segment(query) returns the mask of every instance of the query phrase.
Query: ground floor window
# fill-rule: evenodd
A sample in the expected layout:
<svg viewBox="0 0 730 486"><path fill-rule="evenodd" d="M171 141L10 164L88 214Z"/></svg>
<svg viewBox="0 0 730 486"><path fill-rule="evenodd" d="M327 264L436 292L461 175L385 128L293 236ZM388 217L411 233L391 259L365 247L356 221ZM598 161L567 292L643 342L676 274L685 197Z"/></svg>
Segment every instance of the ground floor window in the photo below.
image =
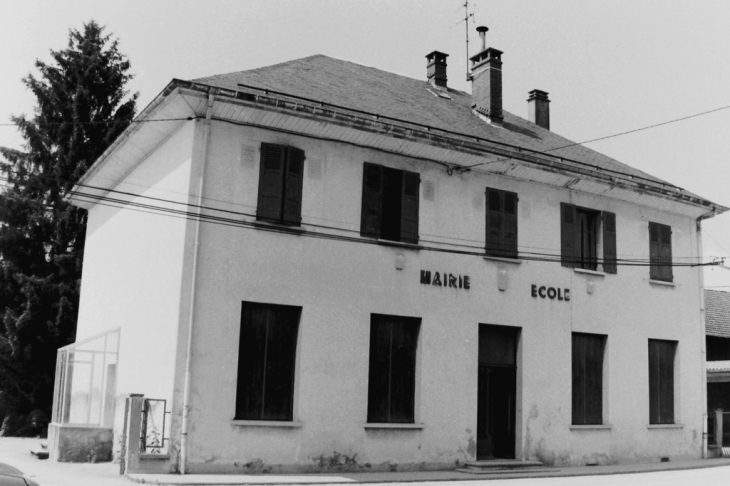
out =
<svg viewBox="0 0 730 486"><path fill-rule="evenodd" d="M368 401L368 423L414 423L415 384L416 376L416 351L421 318L371 314Z"/></svg>
<svg viewBox="0 0 730 486"><path fill-rule="evenodd" d="M649 392L650 424L674 424L674 365L677 343L676 341L654 340L650 338L648 347L649 359Z"/></svg>
<svg viewBox="0 0 730 486"><path fill-rule="evenodd" d="M572 333L572 423L576 425L603 424L603 365L606 336L594 334Z"/></svg>
<svg viewBox="0 0 730 486"><path fill-rule="evenodd" d="M264 420L293 421L293 406L296 346L301 307L243 302L242 304L235 419L244 420Z"/></svg>

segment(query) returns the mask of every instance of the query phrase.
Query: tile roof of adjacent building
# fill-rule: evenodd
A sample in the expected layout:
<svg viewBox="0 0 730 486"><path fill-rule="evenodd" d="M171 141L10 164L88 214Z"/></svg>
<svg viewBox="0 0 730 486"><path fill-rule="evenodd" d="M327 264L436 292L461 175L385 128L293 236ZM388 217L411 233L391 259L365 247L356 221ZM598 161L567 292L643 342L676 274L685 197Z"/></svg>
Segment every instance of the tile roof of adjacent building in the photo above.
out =
<svg viewBox="0 0 730 486"><path fill-rule="evenodd" d="M569 140L524 119L505 111L503 128L492 126L472 113L472 95L461 91L448 88L449 99L437 96L435 88L423 80L418 80L378 69L321 55L307 57L256 69L211 76L197 79L192 82L218 87L237 90L241 84L272 90L390 117L514 145L528 149L546 152L635 176L643 177L660 183L664 181ZM555 150L566 145L570 146L559 150Z"/></svg>
<svg viewBox="0 0 730 486"><path fill-rule="evenodd" d="M705 302L706 335L720 337L730 338L730 292L726 292L706 289L704 290Z"/></svg>

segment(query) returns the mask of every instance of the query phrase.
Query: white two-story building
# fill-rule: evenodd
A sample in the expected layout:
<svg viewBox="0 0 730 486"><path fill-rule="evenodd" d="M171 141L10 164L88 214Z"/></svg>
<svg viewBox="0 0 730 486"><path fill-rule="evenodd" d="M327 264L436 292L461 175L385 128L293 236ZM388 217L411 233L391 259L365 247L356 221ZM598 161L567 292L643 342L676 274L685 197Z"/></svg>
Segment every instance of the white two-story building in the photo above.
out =
<svg viewBox="0 0 730 486"><path fill-rule="evenodd" d="M158 452L158 470L209 473L455 468L478 459L504 458L567 465L701 457L706 396L700 222L727 209L550 132L548 94L536 89L529 94L527 120L502 109L502 52L489 47L472 58L472 95L448 88L445 53L428 54L425 81L319 55L258 69L187 81L173 80L79 182L69 200L89 211L77 344L60 351L54 416L50 431L53 458L78 461L66 451L114 447L121 456L128 453L131 413L125 414L125 400L131 393L165 401L164 423L146 418L147 452Z"/></svg>

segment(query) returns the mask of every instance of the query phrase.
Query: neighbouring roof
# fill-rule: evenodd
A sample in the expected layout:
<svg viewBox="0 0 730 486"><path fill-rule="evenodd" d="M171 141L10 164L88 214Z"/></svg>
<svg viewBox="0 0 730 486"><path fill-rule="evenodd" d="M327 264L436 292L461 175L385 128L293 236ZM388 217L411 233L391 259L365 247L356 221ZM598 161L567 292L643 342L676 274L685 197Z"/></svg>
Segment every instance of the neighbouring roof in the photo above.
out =
<svg viewBox="0 0 730 486"><path fill-rule="evenodd" d="M727 292L704 289L705 305L706 335L719 337L730 338L730 292Z"/></svg>
<svg viewBox="0 0 730 486"><path fill-rule="evenodd" d="M419 80L370 67L321 55L315 55L270 66L249 70L211 76L192 80L196 83L235 90L242 89L239 84L268 89L302 97L461 133L557 155L662 183L666 182L583 146L577 145L558 150L553 149L574 143L504 110L504 128L497 128L483 121L472 113L472 95L456 90L448 89L450 100L435 95L436 88L431 87L425 80Z"/></svg>

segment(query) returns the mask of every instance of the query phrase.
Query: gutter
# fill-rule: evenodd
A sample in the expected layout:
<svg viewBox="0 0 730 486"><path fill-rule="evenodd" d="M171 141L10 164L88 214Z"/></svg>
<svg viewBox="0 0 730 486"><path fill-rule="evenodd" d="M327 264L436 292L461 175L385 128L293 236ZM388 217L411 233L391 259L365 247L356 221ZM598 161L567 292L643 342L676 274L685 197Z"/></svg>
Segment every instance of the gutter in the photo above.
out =
<svg viewBox="0 0 730 486"><path fill-rule="evenodd" d="M197 195L195 237L194 241L189 312L187 339L185 363L185 373L183 395L182 417L180 441L180 455L179 459L180 469L180 474L186 474L186 459L188 444L188 421L190 402L191 365L192 355L192 343L194 320L197 269L200 241L200 234L203 192L205 177L205 171L208 154L208 147L211 127L212 109L215 98L211 91L208 96L206 112L200 173L200 177Z"/></svg>

